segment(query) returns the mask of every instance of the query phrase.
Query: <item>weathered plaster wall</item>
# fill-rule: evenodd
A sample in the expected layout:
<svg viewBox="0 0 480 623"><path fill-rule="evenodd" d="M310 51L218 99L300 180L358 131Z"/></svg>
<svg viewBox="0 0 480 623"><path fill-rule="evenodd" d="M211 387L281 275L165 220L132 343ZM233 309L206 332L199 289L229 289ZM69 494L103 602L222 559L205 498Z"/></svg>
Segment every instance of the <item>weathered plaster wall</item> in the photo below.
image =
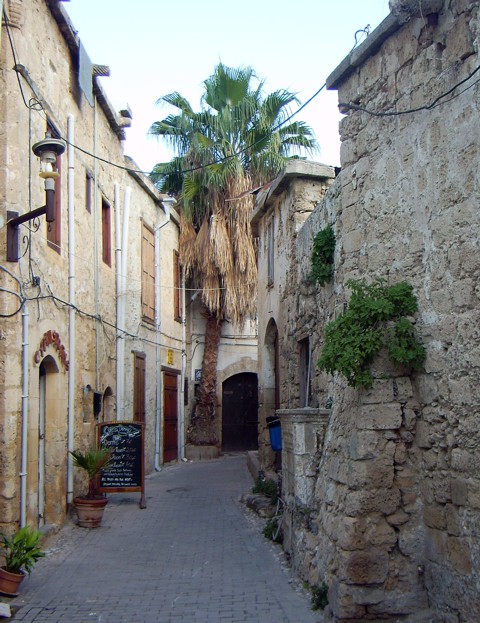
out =
<svg viewBox="0 0 480 623"><path fill-rule="evenodd" d="M94 443L96 421L93 411L93 390L103 393L103 407L100 419L116 419L116 323L115 212L122 209L127 186L132 189L129 241L127 328L125 355L125 388L127 420L132 418L133 382L133 350L146 353L148 363L145 394L147 437L146 457L147 471L153 468L155 400L155 328L143 321L141 313L142 274L141 267L141 217L153 226L163 219L160 195L144 181L107 162L124 165L122 121L109 104L99 83L94 85L97 98L96 113L78 87L74 32L64 20L62 32L56 23L63 9L62 3L33 0L27 4L8 0L5 4L19 64L24 67L20 78L26 102L20 91L12 53L3 24L0 64L0 263L0 285L27 298L22 311L28 313L28 425L27 522L38 525L40 364L47 361L46 388L46 419L45 516L39 523L61 524L65 516L67 496L66 478L68 414L68 370L55 344L50 344L34 359L46 333L55 330L74 371L74 447L83 449ZM0 523L9 525L18 520L20 505L20 468L22 385L22 313L16 313L20 300L13 294L1 293L0 313L13 315L0 321ZM31 153L31 145L45 137L47 116L62 137L67 137L67 116L75 118L74 156L64 153L61 160L61 252L47 246L45 217L41 217L39 230L32 229L29 249L22 240L20 262L6 263L6 210L28 211L44 204L45 196L37 158ZM172 291L173 281L172 254L178 240L178 220L161 231L162 286ZM163 345L175 348L176 364L180 369L180 325L173 327L173 306L162 308ZM75 354L69 340L70 322L69 293L69 252L75 260ZM110 205L111 266L102 260L102 199ZM68 167L73 167L74 246L70 244L68 233ZM86 174L98 181L91 184L91 203L87 210ZM74 493L80 492L81 478L75 473ZM120 205L115 205L115 184L119 187ZM94 149L105 162L93 158ZM30 232L22 225L21 238ZM40 285L33 285L32 276L38 277ZM166 362L166 349L160 355Z"/></svg>

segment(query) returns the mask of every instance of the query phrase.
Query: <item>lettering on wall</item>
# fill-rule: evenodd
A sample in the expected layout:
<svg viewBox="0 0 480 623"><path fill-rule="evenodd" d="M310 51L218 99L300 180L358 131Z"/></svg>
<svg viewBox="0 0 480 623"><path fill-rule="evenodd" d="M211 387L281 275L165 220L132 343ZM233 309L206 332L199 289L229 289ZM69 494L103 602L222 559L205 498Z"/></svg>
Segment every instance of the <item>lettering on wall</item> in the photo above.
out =
<svg viewBox="0 0 480 623"><path fill-rule="evenodd" d="M36 364L39 364L45 354L46 350L49 346L53 346L58 351L58 355L66 370L69 370L69 365L68 356L64 346L61 342L58 332L51 330L45 332L40 342L39 348L34 355L34 360Z"/></svg>

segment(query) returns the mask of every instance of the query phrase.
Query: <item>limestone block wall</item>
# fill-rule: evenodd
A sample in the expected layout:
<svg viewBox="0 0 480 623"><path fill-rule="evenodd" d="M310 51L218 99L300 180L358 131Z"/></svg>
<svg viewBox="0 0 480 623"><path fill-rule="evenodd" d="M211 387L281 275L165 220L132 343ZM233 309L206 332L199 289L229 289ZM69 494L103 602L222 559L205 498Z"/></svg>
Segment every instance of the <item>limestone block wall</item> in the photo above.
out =
<svg viewBox="0 0 480 623"><path fill-rule="evenodd" d="M80 491L81 482L75 473L73 488L67 484L68 416L73 416L73 447L84 449L95 442L94 390L102 394L101 418L114 419L117 388L115 213L122 210L127 185L132 188L129 281L130 305L126 341L126 371L130 374L134 350L146 350L149 361L154 362L155 331L143 323L139 309L142 294L139 228L141 216L154 225L159 207L159 194L145 191L145 184L109 163L125 165L122 140L126 135L100 84L94 81L96 107L91 106L78 84L78 38L61 3L33 0L27 3L8 0L4 3L16 52L14 60L4 22L2 26L0 74L0 284L10 292L1 291L0 310L3 315L0 334L0 522L6 526L18 521L21 503L20 452L22 439L23 378L28 378L28 468L26 477L27 522L33 525L61 524L67 510L68 497ZM43 181L38 177L39 161L31 152L32 144L44 138L48 120L54 131L66 139L69 119L73 121L73 143L77 148L63 153L57 195L61 202L59 246L47 245L47 227L44 216L39 219L39 227L21 227L21 257L18 263L6 262L6 222L8 209L24 213L45 204ZM146 400L148 423L147 467L153 466L153 401L155 397L155 379L151 372L154 366L147 369ZM46 468L41 468L41 411L46 410ZM174 225L171 233L162 239L172 254L178 228ZM43 342L50 331L55 333L66 357L61 355L57 342ZM103 257L102 241L110 240L110 262ZM166 320L163 327L170 332L169 344L179 341L180 332L172 333ZM132 407L133 379L131 374L125 391ZM21 367L25 340L28 344L26 375ZM72 257L74 266L74 302L70 294ZM102 219L102 204L110 214L110 221ZM46 512L39 518L43 492ZM120 206L115 202L115 187L119 188ZM68 224L73 214L72 237ZM174 275L169 271L169 286ZM16 59L18 72L13 69Z"/></svg>
<svg viewBox="0 0 480 623"><path fill-rule="evenodd" d="M282 481L281 494L283 502L283 548L291 556L294 566L301 574L305 567L313 568L313 561L318 543L317 516L317 503L315 489L318 477L318 467L322 453L325 435L330 414L329 410L310 408L299 408L297 409L280 409L276 411L281 423L282 447L282 466L281 475ZM312 578L310 573L309 578L312 584L316 584L318 577Z"/></svg>
<svg viewBox="0 0 480 623"><path fill-rule="evenodd" d="M479 87L475 79L479 64L479 3L454 1L444 3L439 14L387 19L329 78L329 87L338 89L342 108L347 114L341 124L342 170L333 187L296 236L297 251L286 275L282 301L290 319L279 317L278 328L284 338L282 356L290 383L298 377L297 336L309 334L315 360L319 359L324 324L341 312L350 295L344 284L350 278L384 278L390 283L406 280L412 285L420 306L414 323L428 354L423 372L417 373L391 368L382 357L374 363L375 385L368 391L349 388L343 379L316 372L312 382L320 407L332 399L332 410L318 467L315 518L296 532L307 536L291 540L294 564L311 583L327 582L330 588L327 618L337 621L384 620L393 622L431 620L440 623L471 623L480 617L478 568L479 560L479 430L478 345L479 295L477 284L480 270L478 202L480 197L478 111ZM337 235L334 282L322 288L308 284L310 250L315 233L331 222Z"/></svg>
<svg viewBox="0 0 480 623"><path fill-rule="evenodd" d="M430 105L438 97L439 106L404 115L379 118L351 109L341 125L342 151L342 198L338 221L342 258L338 278L380 275L392 281L409 280L420 302L417 329L428 351L424 374L413 377L413 394L420 408L417 426L412 431L411 462L418 485L414 492L422 523L423 538L415 547L422 552L425 588L439 621L468 621L480 617L478 576L472 572L480 558L478 535L478 431L480 394L477 371L480 362L478 348L479 291L476 287L480 270L478 206L480 183L476 162L480 146L480 135L471 129L477 127L479 87L472 74L479 66L479 8L476 2L449 2L435 18L413 17L352 73L337 80L340 102L357 104L373 111L405 111ZM412 494L402 493L403 510L410 508ZM450 97L441 96L453 89ZM462 87L453 88L465 79Z"/></svg>

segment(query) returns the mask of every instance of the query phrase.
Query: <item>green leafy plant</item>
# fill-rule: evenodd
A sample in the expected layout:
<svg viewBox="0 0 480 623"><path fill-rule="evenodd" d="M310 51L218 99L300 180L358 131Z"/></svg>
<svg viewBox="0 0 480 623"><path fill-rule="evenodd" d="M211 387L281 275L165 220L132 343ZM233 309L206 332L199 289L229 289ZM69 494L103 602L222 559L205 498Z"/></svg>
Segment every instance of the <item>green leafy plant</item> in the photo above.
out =
<svg viewBox="0 0 480 623"><path fill-rule="evenodd" d="M87 497L89 499L94 499L96 496L96 480L102 470L107 469L112 459L111 450L107 448L91 448L85 452L71 451L70 453L72 457L74 466L84 470L87 472L89 480L89 485Z"/></svg>
<svg viewBox="0 0 480 623"><path fill-rule="evenodd" d="M30 573L37 560L45 555L40 546L42 535L39 531L33 529L28 526L24 526L17 531L14 535L10 537L3 533L0 534L5 561L4 569L11 573L21 574L23 572Z"/></svg>
<svg viewBox="0 0 480 623"><path fill-rule="evenodd" d="M316 282L323 286L331 280L333 273L334 254L336 242L335 234L331 224L317 233L314 238L311 259L311 269L310 278Z"/></svg>
<svg viewBox="0 0 480 623"><path fill-rule="evenodd" d="M385 345L391 361L397 365L404 365L420 369L425 359L425 350L416 337L412 323L405 317L414 314L419 307L411 285L403 281L388 287L383 279L378 279L369 285L364 281L349 280L346 285L352 289L352 295L348 308L343 315L325 326L325 340L318 367L331 373L338 372L344 376L350 386L369 388L374 381L369 366L375 357ZM390 322L395 322L393 328L386 325Z"/></svg>
<svg viewBox="0 0 480 623"><path fill-rule="evenodd" d="M271 498L272 503L276 503L278 498L277 485L275 481L271 479L262 479L258 478L255 482L254 486L252 489L252 493L264 495Z"/></svg>
<svg viewBox="0 0 480 623"><path fill-rule="evenodd" d="M321 586L315 587L317 586L311 587L311 596L312 610L323 610L328 604L328 593L329 587L324 581Z"/></svg>
<svg viewBox="0 0 480 623"><path fill-rule="evenodd" d="M267 520L263 529L263 535L268 539L277 543L281 543L283 540L283 536L279 527L279 517L274 517Z"/></svg>

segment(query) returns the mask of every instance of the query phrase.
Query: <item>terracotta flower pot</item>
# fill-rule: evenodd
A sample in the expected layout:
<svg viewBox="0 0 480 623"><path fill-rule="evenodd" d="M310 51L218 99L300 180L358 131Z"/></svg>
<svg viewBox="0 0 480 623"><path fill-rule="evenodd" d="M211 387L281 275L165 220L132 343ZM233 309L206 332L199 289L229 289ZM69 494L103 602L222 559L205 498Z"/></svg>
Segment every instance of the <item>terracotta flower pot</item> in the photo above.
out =
<svg viewBox="0 0 480 623"><path fill-rule="evenodd" d="M0 568L0 593L9 596L17 596L19 587L25 577L25 573L12 573L8 571L3 568Z"/></svg>
<svg viewBox="0 0 480 623"><path fill-rule="evenodd" d="M78 517L78 525L82 527L93 528L98 527L101 523L105 506L108 502L108 499L103 497L98 497L91 499L87 498L77 497L73 501Z"/></svg>

